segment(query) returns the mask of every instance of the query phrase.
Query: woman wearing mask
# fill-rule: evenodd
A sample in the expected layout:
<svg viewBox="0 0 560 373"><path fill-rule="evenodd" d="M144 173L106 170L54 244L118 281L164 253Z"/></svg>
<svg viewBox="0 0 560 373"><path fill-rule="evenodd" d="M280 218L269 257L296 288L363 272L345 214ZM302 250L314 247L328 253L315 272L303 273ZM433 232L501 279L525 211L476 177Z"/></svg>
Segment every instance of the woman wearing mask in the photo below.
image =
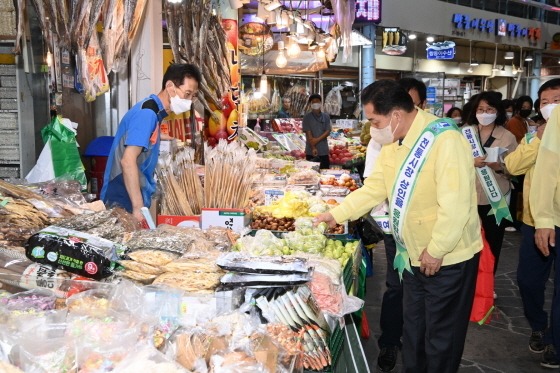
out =
<svg viewBox="0 0 560 373"><path fill-rule="evenodd" d="M514 102L513 100L505 99L503 100L502 101L502 106L503 106L506 113L507 121L508 121L513 117L514 107Z"/></svg>
<svg viewBox="0 0 560 373"><path fill-rule="evenodd" d="M449 109L446 115L449 119L450 118L455 121L455 123L459 126L461 125L462 121L462 112L460 108L456 107L453 107Z"/></svg>
<svg viewBox="0 0 560 373"><path fill-rule="evenodd" d="M518 144L513 134L505 129L506 113L501 103L499 95L493 92L483 92L473 104L473 108L469 122L472 123L473 133L477 137L482 149L483 155L474 159L474 166L481 169L488 165L489 172L492 172L503 196L507 196L511 189L510 178L502 159L517 148ZM482 185L477 172L476 184L479 216L492 252L495 258L494 275L497 268L503 240L506 223L504 218L498 226L495 214L487 215L492 209L487 195L488 191ZM486 152L483 148L503 148L507 149L496 162L486 162Z"/></svg>
<svg viewBox="0 0 560 373"><path fill-rule="evenodd" d="M532 111L533 106L533 102L530 96L520 96L515 102L514 109L515 115L512 119L507 122L507 129L516 137L518 144L522 140L524 135L532 130L530 127L536 127L535 123L530 119L528 118Z"/></svg>

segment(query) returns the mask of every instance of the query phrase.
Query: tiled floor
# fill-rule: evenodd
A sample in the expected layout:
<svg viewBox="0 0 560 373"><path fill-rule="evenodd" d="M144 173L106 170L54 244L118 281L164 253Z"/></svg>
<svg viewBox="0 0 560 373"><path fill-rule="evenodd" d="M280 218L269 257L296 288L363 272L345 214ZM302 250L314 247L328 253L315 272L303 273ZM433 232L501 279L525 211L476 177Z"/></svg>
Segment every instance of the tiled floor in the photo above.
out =
<svg viewBox="0 0 560 373"><path fill-rule="evenodd" d="M530 328L523 315L523 309L516 282L516 271L518 260L518 250L521 236L519 232L511 233L506 232L505 238L495 283L495 287L498 298L495 303L496 309L491 324L481 326L475 323L470 323L463 359L459 373L483 372L524 373L545 372L554 370L542 368L539 364L540 356L530 352L527 345ZM382 242L374 251L374 276L367 279L366 310L371 332L371 338L362 342L372 372L379 372L376 362L378 352L377 339L380 334L379 321L381 298L385 289L385 281L386 261ZM552 294L553 284L551 280L547 289L546 306L549 310ZM394 372L401 372L400 355L399 364Z"/></svg>

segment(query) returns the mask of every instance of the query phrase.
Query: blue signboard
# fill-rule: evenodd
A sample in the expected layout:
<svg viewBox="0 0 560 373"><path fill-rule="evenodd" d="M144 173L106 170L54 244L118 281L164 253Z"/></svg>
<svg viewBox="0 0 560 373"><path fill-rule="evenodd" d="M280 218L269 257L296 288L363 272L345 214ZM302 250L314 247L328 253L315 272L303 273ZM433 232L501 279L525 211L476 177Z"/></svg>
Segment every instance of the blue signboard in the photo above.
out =
<svg viewBox="0 0 560 373"><path fill-rule="evenodd" d="M434 87L427 87L427 102L428 104L432 104L436 103L436 88Z"/></svg>
<svg viewBox="0 0 560 373"><path fill-rule="evenodd" d="M446 41L444 42L440 42L432 44L427 44L427 59L433 59L437 60L448 59L453 59L455 54L455 42Z"/></svg>

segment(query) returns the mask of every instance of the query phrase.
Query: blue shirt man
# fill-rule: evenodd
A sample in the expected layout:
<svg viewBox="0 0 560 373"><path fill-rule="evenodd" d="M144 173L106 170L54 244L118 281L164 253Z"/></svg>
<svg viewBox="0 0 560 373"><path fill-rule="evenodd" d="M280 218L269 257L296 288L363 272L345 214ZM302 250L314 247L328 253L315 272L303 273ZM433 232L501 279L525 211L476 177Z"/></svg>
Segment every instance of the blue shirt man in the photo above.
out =
<svg viewBox="0 0 560 373"><path fill-rule="evenodd" d="M140 222L144 220L141 210L142 207L151 207L151 198L157 186L153 177L159 154L159 143L164 136L160 135L160 123L171 111L176 114L180 114L190 110L192 102L196 100L198 86L201 80L201 74L197 67L187 64L173 64L168 67L163 79L162 89L157 95L153 95L138 103L123 117L113 143L104 177L105 182L101 194L101 199L108 205L119 205L131 213Z"/></svg>

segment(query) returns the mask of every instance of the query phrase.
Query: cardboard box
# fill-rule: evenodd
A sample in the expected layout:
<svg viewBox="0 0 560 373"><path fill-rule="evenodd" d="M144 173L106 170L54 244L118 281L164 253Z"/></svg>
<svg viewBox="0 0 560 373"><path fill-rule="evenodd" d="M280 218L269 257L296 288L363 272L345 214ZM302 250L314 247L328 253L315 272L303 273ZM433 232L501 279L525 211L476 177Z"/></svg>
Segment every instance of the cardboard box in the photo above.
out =
<svg viewBox="0 0 560 373"><path fill-rule="evenodd" d="M203 208L202 213L201 228L206 229L212 227L223 227L239 232L251 223L251 215L242 209L209 209Z"/></svg>
<svg viewBox="0 0 560 373"><path fill-rule="evenodd" d="M174 226L185 227L200 227L201 221L201 215L195 216L178 216L162 215L158 215L157 220L157 225L166 224Z"/></svg>

